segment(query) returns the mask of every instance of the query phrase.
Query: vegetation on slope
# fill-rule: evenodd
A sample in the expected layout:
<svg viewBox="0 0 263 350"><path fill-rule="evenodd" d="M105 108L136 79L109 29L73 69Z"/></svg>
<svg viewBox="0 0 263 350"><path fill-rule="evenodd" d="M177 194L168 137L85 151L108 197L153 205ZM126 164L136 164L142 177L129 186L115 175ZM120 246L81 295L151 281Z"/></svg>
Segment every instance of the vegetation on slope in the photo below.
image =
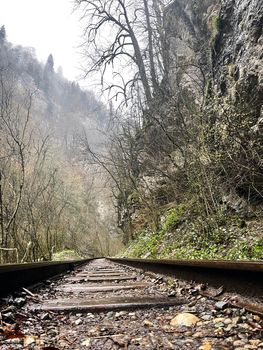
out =
<svg viewBox="0 0 263 350"><path fill-rule="evenodd" d="M82 9L86 30L85 45L94 64L93 69L104 73L112 67L119 80L106 88L112 96L124 95L124 99L116 115L117 127L111 137L110 151L106 156L92 153L93 158L112 176L119 224L124 232L125 243L129 245L127 254L131 256L196 258L262 258L262 236L261 231L263 194L262 159L263 152L262 133L262 43L261 19L263 9L259 0L252 3L247 0L238 5L229 0L222 3L217 0L196 1L190 0L158 1L154 0L144 1L137 15L136 1L130 0L128 10L123 1L107 0L103 4L98 0L92 1L76 0L76 6ZM112 25L114 35L106 42L99 41L100 33ZM136 72L131 77L126 69ZM96 55L99 46L101 55ZM257 14L254 21L253 14Z"/></svg>
<svg viewBox="0 0 263 350"><path fill-rule="evenodd" d="M263 259L263 238L262 234L263 224L263 220L258 218L255 220L244 221L237 215L230 216L226 215L218 217L210 217L205 221L201 221L199 216L194 219L190 211L192 208L187 205L184 206L180 205L174 208L164 211L161 216L160 230L156 231L152 231L149 229L145 229L136 233L136 238L129 243L128 248L120 255L126 257L133 257L161 259L229 259L237 260L242 259Z"/></svg>
<svg viewBox="0 0 263 350"><path fill-rule="evenodd" d="M104 180L97 176L95 183L93 173L96 169L87 166L83 155L82 140L83 133L94 147L99 148L101 143L96 132L89 129L103 127L108 117L108 113L104 105L96 99L91 92L82 90L77 84L64 78L60 70L55 73L53 56L50 54L45 65L36 60L34 49L14 46L7 40L4 25L0 31L0 262L22 262L44 260L51 260L53 255L67 247L75 251L81 256L100 255L116 249L117 240L111 244L108 239L108 228L113 219L111 214L103 213L103 218L98 209L102 204L97 193L95 199L94 182L98 187Z"/></svg>

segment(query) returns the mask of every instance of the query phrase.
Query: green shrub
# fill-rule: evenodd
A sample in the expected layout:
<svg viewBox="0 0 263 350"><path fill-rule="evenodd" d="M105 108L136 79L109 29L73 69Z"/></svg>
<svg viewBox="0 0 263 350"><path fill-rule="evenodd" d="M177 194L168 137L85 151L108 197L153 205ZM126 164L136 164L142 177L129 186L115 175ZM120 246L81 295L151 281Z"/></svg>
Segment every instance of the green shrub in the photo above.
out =
<svg viewBox="0 0 263 350"><path fill-rule="evenodd" d="M166 212L165 219L162 225L160 232L162 234L178 226L182 220L185 213L186 207L184 204L180 204L174 208L170 209Z"/></svg>
<svg viewBox="0 0 263 350"><path fill-rule="evenodd" d="M214 17L213 15L212 22L212 37L214 38L218 35L219 31L219 17L220 16L216 15Z"/></svg>

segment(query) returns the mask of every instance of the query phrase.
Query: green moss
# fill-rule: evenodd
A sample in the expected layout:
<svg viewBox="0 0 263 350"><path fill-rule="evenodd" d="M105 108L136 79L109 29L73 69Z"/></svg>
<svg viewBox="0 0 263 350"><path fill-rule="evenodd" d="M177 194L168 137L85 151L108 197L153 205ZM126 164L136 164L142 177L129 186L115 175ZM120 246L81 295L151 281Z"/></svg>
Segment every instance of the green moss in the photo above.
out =
<svg viewBox="0 0 263 350"><path fill-rule="evenodd" d="M128 197L128 204L135 204L140 202L140 196L138 192L137 191L133 191Z"/></svg>
<svg viewBox="0 0 263 350"><path fill-rule="evenodd" d="M59 261L74 260L81 259L81 258L75 251L71 250L67 249L69 250L64 250L60 252L54 253L52 257L52 260L55 261Z"/></svg>
<svg viewBox="0 0 263 350"><path fill-rule="evenodd" d="M160 256L160 252L162 249L163 238L166 233L171 231L177 227L181 222L185 212L186 208L185 204L181 204L174 208L168 210L164 215L163 221L160 230L155 232L151 231L143 231L139 233L134 241L130 242L129 247L124 254L125 256L136 257L141 257L146 256L150 258L156 258Z"/></svg>
<svg viewBox="0 0 263 350"><path fill-rule="evenodd" d="M124 256L135 257L141 257L167 259L229 259L238 260L245 259L250 260L257 259L263 259L263 237L255 237L251 238L251 232L244 225L240 225L240 218L234 217L228 220L224 218L216 217L210 218L203 222L198 221L192 222L185 221L186 206L180 206L169 210L166 213L160 230L156 232L146 231L140 233L135 241L132 242L124 254Z"/></svg>
<svg viewBox="0 0 263 350"><path fill-rule="evenodd" d="M220 16L216 15L214 17L213 15L212 22L212 37L214 38L218 35L219 31L219 17Z"/></svg>
<svg viewBox="0 0 263 350"><path fill-rule="evenodd" d="M138 236L136 240L130 243L129 247L128 248L124 254L125 256L134 257L142 257L146 255L151 258L156 258L159 244L160 244L161 236L159 233L154 233L146 231L142 231Z"/></svg>
<svg viewBox="0 0 263 350"><path fill-rule="evenodd" d="M160 231L162 234L165 233L179 225L182 219L186 209L186 207L184 204L180 204L174 208L168 210L165 215L165 218Z"/></svg>

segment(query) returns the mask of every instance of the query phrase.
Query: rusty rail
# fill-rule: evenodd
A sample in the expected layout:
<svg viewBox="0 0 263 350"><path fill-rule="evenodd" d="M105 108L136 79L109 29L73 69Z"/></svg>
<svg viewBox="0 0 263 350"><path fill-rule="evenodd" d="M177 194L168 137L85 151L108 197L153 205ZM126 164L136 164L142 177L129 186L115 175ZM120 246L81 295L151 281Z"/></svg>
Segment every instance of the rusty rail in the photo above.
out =
<svg viewBox="0 0 263 350"><path fill-rule="evenodd" d="M72 270L77 267L86 264L93 259L86 259L84 260L77 260L58 262L40 262L34 263L12 264L8 264L0 265L0 297L14 291L20 288L32 285L38 283L66 272L67 271Z"/></svg>
<svg viewBox="0 0 263 350"><path fill-rule="evenodd" d="M249 299L249 303L243 299L238 299L234 301L235 305L263 313L262 303L263 293L263 261L227 261L187 260L162 260L140 259L106 258L117 263L141 269L146 272L153 272L179 279L197 282L216 289L223 287L224 292L230 293ZM66 272L89 262L94 259L81 260L61 262L47 262L23 264L0 265L0 296L5 295L20 288L35 284L49 278ZM224 293L221 297L226 297ZM257 305L259 300L260 306Z"/></svg>
<svg viewBox="0 0 263 350"><path fill-rule="evenodd" d="M108 258L112 261L141 269L145 271L149 271L165 275L190 281L194 281L200 283L208 284L213 287L218 288L222 286L229 292L236 293L248 297L252 297L263 298L263 261L237 261L211 260L163 260L141 259L132 259Z"/></svg>
<svg viewBox="0 0 263 350"><path fill-rule="evenodd" d="M199 293L208 297L212 297L218 300L226 300L233 306L244 308L249 311L263 315L263 261L232 261L216 260L212 261L206 260L163 260L141 259L124 259L110 258L110 260L119 263L144 270L146 272L151 272L158 273L175 278L191 281L203 284L205 290ZM220 295L217 295L217 290L220 290Z"/></svg>

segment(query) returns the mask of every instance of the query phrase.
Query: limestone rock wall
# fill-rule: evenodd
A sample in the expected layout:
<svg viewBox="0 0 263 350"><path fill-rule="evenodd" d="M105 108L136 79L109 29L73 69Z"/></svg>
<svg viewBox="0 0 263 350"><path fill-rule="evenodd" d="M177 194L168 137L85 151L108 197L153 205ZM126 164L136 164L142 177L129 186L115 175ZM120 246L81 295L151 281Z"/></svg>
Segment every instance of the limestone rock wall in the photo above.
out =
<svg viewBox="0 0 263 350"><path fill-rule="evenodd" d="M263 23L263 4L262 0L222 0L222 8L219 15L219 28L212 55L212 59L213 79L215 92L223 96L229 96L233 103L247 104L251 108L253 107L258 117L260 117L263 95L263 37L262 33Z"/></svg>

